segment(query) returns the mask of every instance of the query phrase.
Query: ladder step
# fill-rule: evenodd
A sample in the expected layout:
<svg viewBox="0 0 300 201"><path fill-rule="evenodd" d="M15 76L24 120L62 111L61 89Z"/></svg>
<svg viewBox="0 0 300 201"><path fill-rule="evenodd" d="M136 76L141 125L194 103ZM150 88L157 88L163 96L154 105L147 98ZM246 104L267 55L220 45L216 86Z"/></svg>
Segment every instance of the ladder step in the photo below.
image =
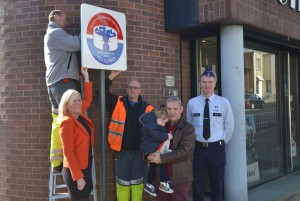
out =
<svg viewBox="0 0 300 201"><path fill-rule="evenodd" d="M62 182L61 176L62 178L62 172L52 172L50 169L49 188L49 201L54 201L60 199L70 198L70 196L68 192L65 191L67 190L62 188L67 188L66 184L60 182ZM92 168L93 184L93 190L90 195L91 195L94 197L94 201L98 201L96 187L96 177L95 166L94 157L93 160ZM56 189L60 189L62 190L57 190L61 192L56 192ZM93 153L94 156L94 151ZM93 151L95 150L91 150Z"/></svg>
<svg viewBox="0 0 300 201"><path fill-rule="evenodd" d="M62 172L51 172L52 175L57 176L62 175Z"/></svg>
<svg viewBox="0 0 300 201"><path fill-rule="evenodd" d="M57 194L53 194L50 198L51 199L58 199L69 198L69 194L67 193L55 193Z"/></svg>
<svg viewBox="0 0 300 201"><path fill-rule="evenodd" d="M69 194L67 193L58 193L54 194L49 198L54 199L58 199L69 198ZM93 190L90 195L92 195L93 197L94 193Z"/></svg>
<svg viewBox="0 0 300 201"><path fill-rule="evenodd" d="M61 188L67 188L66 184L59 184L61 185L56 185L57 190L58 189Z"/></svg>

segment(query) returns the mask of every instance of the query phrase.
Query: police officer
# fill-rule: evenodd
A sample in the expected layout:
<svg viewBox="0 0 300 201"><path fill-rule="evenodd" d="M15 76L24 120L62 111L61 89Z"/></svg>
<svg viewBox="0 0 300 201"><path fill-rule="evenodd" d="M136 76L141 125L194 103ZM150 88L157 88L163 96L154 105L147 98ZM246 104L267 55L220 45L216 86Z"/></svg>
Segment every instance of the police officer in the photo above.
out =
<svg viewBox="0 0 300 201"><path fill-rule="evenodd" d="M216 78L214 72L207 70L200 76L200 86L202 90L202 94L189 100L187 108L187 121L194 125L196 134L196 142L193 159L193 174L194 178L193 183L193 200L198 201L204 201L205 175L205 169L207 170L210 182L211 194L211 201L219 201L223 200L223 191L224 171L226 163L225 146L232 136L234 127L234 121L232 109L229 101L225 98L214 94L214 89L216 85Z"/></svg>

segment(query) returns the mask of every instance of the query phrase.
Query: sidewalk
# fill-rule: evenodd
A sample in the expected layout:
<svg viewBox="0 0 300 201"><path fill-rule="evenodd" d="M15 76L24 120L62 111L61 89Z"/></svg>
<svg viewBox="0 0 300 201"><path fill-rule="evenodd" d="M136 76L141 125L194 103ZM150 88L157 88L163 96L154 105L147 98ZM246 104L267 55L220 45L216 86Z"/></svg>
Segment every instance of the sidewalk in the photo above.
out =
<svg viewBox="0 0 300 201"><path fill-rule="evenodd" d="M290 197L292 198L290 198L285 201L299 201L300 199L300 193L296 194L297 195Z"/></svg>
<svg viewBox="0 0 300 201"><path fill-rule="evenodd" d="M257 187L252 189L248 190L248 201L300 201L300 171L296 172L295 172L283 177L271 182ZM206 196L204 201L210 201L210 197ZM191 196L190 195L189 200L189 201L193 200Z"/></svg>
<svg viewBox="0 0 300 201"><path fill-rule="evenodd" d="M266 184L249 190L248 193L248 201L299 201L300 199L300 171L289 174L289 175L286 176L269 183Z"/></svg>

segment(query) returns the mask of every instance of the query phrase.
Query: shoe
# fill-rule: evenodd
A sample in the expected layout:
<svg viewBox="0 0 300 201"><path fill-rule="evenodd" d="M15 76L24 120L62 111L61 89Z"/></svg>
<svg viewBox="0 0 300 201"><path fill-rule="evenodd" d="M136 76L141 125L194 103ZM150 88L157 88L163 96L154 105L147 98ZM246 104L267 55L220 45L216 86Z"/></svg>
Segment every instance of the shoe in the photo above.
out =
<svg viewBox="0 0 300 201"><path fill-rule="evenodd" d="M62 172L63 164L61 163L60 165L52 168L52 172L54 173L58 173Z"/></svg>
<svg viewBox="0 0 300 201"><path fill-rule="evenodd" d="M160 190L166 193L173 193L174 192L172 188L170 186L169 182L160 182L159 190Z"/></svg>
<svg viewBox="0 0 300 201"><path fill-rule="evenodd" d="M155 192L155 187L151 184L147 183L144 188L144 192L145 191L151 195L156 197L157 195Z"/></svg>

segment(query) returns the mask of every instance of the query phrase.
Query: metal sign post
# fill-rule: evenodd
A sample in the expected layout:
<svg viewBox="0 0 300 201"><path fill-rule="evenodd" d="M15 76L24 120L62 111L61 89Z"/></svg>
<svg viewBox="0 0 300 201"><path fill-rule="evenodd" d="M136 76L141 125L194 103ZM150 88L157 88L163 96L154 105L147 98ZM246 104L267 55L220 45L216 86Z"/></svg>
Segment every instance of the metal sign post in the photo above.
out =
<svg viewBox="0 0 300 201"><path fill-rule="evenodd" d="M101 183L101 199L102 201L106 201L107 196L106 193L106 146L107 138L105 122L105 112L106 114L105 105L106 105L105 100L105 70L100 70L99 75L99 121L100 141L100 157L101 163L100 161Z"/></svg>
<svg viewBox="0 0 300 201"><path fill-rule="evenodd" d="M86 66L89 68L100 70L99 75L99 117L100 143L100 148L101 170L100 168L101 176L101 201L107 201L106 188L106 149L107 137L105 119L105 106L106 108L105 99L106 94L105 89L105 70L126 70L127 68L126 32L126 19L125 14L91 5L85 4L81 4L81 56L82 66Z"/></svg>

